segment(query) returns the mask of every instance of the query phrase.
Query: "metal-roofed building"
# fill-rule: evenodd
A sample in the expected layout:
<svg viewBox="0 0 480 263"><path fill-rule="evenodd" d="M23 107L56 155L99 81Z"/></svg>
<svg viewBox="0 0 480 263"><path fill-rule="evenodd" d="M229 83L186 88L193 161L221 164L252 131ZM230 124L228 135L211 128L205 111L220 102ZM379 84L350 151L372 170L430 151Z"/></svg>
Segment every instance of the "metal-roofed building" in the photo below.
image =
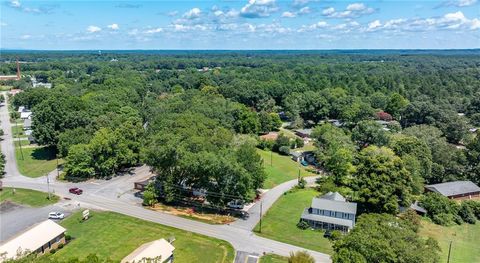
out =
<svg viewBox="0 0 480 263"><path fill-rule="evenodd" d="M311 227L329 230L339 230L343 232L347 232L354 228L357 208L357 204L352 202L347 202L345 198L340 194L336 192L329 192L321 197L312 199L312 204L310 208L306 208L302 214L301 221L307 222Z"/></svg>
<svg viewBox="0 0 480 263"><path fill-rule="evenodd" d="M23 232L0 244L0 262L6 259L14 259L25 255L25 253L37 253L41 254L49 252L52 249L57 249L60 244L65 244L65 238L64 234L66 229L51 220L46 220L33 226Z"/></svg>
<svg viewBox="0 0 480 263"><path fill-rule="evenodd" d="M430 185L426 185L425 188L428 191L432 192L436 192L451 199L470 199L474 197L480 197L480 187L470 181L455 181L451 182Z"/></svg>
<svg viewBox="0 0 480 263"><path fill-rule="evenodd" d="M160 259L152 262L173 262L173 252L175 248L168 242L164 238L143 244L126 257L122 259L121 263L146 262L151 262L147 260L149 259L153 260Z"/></svg>

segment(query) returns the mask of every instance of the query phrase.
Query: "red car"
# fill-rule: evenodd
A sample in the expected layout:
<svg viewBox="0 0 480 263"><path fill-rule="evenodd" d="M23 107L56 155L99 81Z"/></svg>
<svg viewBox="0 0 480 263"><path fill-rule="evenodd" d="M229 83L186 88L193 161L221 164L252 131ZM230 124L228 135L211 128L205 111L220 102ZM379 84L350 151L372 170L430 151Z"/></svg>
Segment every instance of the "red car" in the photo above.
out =
<svg viewBox="0 0 480 263"><path fill-rule="evenodd" d="M75 187L74 188L70 188L69 191L69 192L77 195L81 195L83 192L83 190L79 188Z"/></svg>

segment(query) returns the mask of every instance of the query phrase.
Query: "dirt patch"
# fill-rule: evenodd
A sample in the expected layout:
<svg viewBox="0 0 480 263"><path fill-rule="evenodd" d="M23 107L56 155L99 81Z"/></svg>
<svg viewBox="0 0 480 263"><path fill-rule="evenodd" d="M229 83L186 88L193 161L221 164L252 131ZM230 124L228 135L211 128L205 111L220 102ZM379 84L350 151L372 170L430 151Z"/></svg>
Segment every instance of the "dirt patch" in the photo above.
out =
<svg viewBox="0 0 480 263"><path fill-rule="evenodd" d="M24 208L24 206L20 205L10 201L5 201L0 203L0 211L2 214L5 213L13 211L19 209Z"/></svg>
<svg viewBox="0 0 480 263"><path fill-rule="evenodd" d="M204 222L212 224L226 224L231 223L235 221L235 217L230 216L226 215L213 214L203 213L196 212L194 208L188 208L168 206L163 204L157 204L153 207L148 208L155 211L161 211L170 214L187 218Z"/></svg>

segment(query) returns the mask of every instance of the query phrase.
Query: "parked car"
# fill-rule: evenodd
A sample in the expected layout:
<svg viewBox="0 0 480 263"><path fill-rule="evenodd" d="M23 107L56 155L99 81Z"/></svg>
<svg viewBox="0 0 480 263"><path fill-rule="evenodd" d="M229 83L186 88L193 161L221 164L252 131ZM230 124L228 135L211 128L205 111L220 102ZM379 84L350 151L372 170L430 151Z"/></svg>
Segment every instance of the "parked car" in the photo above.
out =
<svg viewBox="0 0 480 263"><path fill-rule="evenodd" d="M59 212L50 212L48 218L51 219L64 219L64 214Z"/></svg>
<svg viewBox="0 0 480 263"><path fill-rule="evenodd" d="M301 163L301 165L306 167L307 165L308 167L308 162L304 160L302 160Z"/></svg>
<svg viewBox="0 0 480 263"><path fill-rule="evenodd" d="M70 188L69 191L69 192L77 195L81 195L83 192L83 190L79 188L75 187L74 188Z"/></svg>
<svg viewBox="0 0 480 263"><path fill-rule="evenodd" d="M229 208L238 209L242 209L244 208L244 204L242 200L233 200L229 202L228 201L227 205Z"/></svg>

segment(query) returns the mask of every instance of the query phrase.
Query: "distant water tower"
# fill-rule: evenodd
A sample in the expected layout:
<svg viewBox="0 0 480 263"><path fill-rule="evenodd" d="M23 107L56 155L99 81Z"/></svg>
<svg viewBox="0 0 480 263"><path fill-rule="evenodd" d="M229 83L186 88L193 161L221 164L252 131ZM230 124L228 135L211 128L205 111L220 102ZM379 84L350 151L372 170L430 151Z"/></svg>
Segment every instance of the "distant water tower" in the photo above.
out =
<svg viewBox="0 0 480 263"><path fill-rule="evenodd" d="M100 49L98 52L98 55L101 55L102 53Z"/></svg>

